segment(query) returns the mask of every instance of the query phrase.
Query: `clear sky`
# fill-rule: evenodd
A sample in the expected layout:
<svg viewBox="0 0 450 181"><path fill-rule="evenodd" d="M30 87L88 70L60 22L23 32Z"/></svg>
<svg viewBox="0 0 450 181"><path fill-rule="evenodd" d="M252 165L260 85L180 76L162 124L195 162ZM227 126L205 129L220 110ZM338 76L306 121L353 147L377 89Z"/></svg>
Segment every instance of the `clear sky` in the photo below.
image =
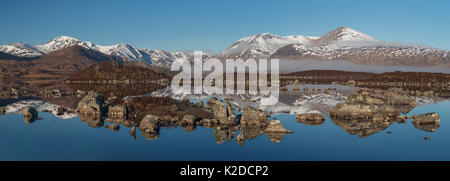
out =
<svg viewBox="0 0 450 181"><path fill-rule="evenodd" d="M427 45L432 47L450 50L450 2L445 0L428 1L424 0L339 0L316 0L312 1L288 0L269 1L263 0L224 0L220 1L206 0L179 1L171 0L158 1L130 0L124 1L106 0L27 0L3 0L0 4L0 44L23 42L34 44L44 43L59 35L66 35L103 45L109 45L119 43L127 43L140 48L154 48L172 51L195 50L202 50L218 52L228 47L235 41L245 36L267 32L278 35L300 35L319 36L340 26L345 26L368 34L380 40Z"/></svg>

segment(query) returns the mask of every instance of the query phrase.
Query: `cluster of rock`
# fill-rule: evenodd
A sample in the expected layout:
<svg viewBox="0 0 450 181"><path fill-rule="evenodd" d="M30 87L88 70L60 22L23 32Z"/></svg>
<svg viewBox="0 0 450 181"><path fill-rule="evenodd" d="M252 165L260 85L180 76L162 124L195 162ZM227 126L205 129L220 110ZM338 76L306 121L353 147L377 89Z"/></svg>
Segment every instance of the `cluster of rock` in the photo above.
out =
<svg viewBox="0 0 450 181"><path fill-rule="evenodd" d="M292 131L288 130L287 131L279 120L268 120L268 116L264 111L250 107L246 107L242 109L242 114L238 123L236 118L235 111L229 103L218 99L213 97L214 98L209 99L206 107L212 110L214 113L215 118L222 127L217 127L215 136L218 143L221 143L225 141L229 142L233 137L239 128L241 131L236 137L236 141L241 145L243 145L245 141L255 138L263 134L265 134L269 137L272 142L280 142L283 137L287 134L292 133ZM226 127L231 125L233 127ZM225 129L222 128L225 126Z"/></svg>
<svg viewBox="0 0 450 181"><path fill-rule="evenodd" d="M235 111L229 103L224 101L224 102L215 97L213 97L208 100L206 107L208 109L212 110L213 114L214 112L214 117L217 121L218 124L227 125L236 125L237 123L236 117L235 115ZM206 120L207 122L211 122L210 120ZM215 124L216 121L211 121Z"/></svg>
<svg viewBox="0 0 450 181"><path fill-rule="evenodd" d="M165 86L169 85L170 82L169 79L165 78L160 78L162 79L154 80L111 80L66 80L65 82L68 84L114 84L112 85L119 84L156 84L160 85Z"/></svg>
<svg viewBox="0 0 450 181"><path fill-rule="evenodd" d="M23 93L18 90L19 89L12 88L8 91L0 91L0 99L16 99L20 97Z"/></svg>
<svg viewBox="0 0 450 181"><path fill-rule="evenodd" d="M415 107L418 103L407 92L400 88L391 88L387 90L377 90L361 89L358 94L350 96L346 102L338 104L334 107L330 113L331 120L343 129L350 134L364 137L378 132L387 128L395 122L404 123L406 119L411 119L411 117L400 115L407 113ZM428 114L417 115L413 117L413 123L416 128L427 131L433 132L439 128L439 116L435 113L426 113Z"/></svg>
<svg viewBox="0 0 450 181"><path fill-rule="evenodd" d="M127 110L126 106L122 105L118 105L110 106L108 109L108 118L113 119L127 119Z"/></svg>
<svg viewBox="0 0 450 181"><path fill-rule="evenodd" d="M78 112L78 114L91 115L102 115L105 111L106 106L105 103L103 96L99 93L97 92L91 91L79 102L75 112Z"/></svg>
<svg viewBox="0 0 450 181"><path fill-rule="evenodd" d="M21 90L13 88L10 89L12 90L6 91L0 91L0 99L16 99L22 97L32 97L51 98L72 97L82 97L86 96L86 92L84 91L79 90L75 91L66 91L62 89L58 88L53 89L49 90L42 90L38 92L34 92L34 91L30 92L25 90Z"/></svg>
<svg viewBox="0 0 450 181"><path fill-rule="evenodd" d="M187 131L191 131L197 126L203 126L213 128L215 129L214 136L218 144L231 141L237 132L237 131L241 130L240 134L236 136L236 141L242 145L245 141L259 136L265 134L274 142L280 142L284 135L292 132L293 131L286 130L279 120L268 120L266 114L261 110L249 107L242 109L242 115L240 120L236 118L235 109L228 102L220 100L218 98L212 97L204 107L202 103L192 104L196 107L202 107L212 112L215 117L209 118L203 118L197 117L191 114L186 114L179 120L174 117L166 116L161 117L151 114L147 114L140 122L138 126L145 138L149 140L157 139L159 136L160 127L165 126L181 126Z"/></svg>
<svg viewBox="0 0 450 181"><path fill-rule="evenodd" d="M386 91L380 90L375 90L363 89L356 95L349 96L346 102L338 104L333 108L330 114L331 117L345 119L370 119L374 117L384 117L389 118L396 117L400 115L400 113L406 113L408 112L417 105L417 102L402 89L392 88Z"/></svg>

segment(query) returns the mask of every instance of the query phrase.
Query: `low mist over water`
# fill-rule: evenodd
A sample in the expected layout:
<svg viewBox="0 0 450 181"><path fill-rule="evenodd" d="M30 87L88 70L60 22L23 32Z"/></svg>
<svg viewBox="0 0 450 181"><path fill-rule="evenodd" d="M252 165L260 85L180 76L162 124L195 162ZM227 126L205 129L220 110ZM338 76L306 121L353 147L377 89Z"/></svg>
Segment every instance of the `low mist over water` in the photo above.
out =
<svg viewBox="0 0 450 181"><path fill-rule="evenodd" d="M379 73L399 71L410 72L431 72L450 73L450 67L428 66L429 67L407 66L396 66L374 65L368 65L358 64L346 61L325 61L303 60L290 60L283 59L279 60L280 68L280 73L288 73L301 71L312 70L334 70L351 71L362 72Z"/></svg>

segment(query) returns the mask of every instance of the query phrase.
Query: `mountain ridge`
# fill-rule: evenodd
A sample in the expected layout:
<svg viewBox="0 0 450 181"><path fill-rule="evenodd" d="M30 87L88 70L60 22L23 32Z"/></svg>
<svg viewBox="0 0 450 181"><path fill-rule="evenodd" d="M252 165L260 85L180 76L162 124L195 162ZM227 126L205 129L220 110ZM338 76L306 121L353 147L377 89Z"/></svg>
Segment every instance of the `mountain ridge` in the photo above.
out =
<svg viewBox="0 0 450 181"><path fill-rule="evenodd" d="M362 64L403 65L450 65L450 54L448 50L443 50L417 45L410 45L380 41L371 36L356 30L346 27L339 27L319 37L299 35L281 36L265 33L258 34L241 38L226 49L214 56L206 55L202 58L206 59L211 57L223 60L228 59L265 59L270 58L303 60L346 60L357 63ZM42 56L61 49L71 46L80 46L88 49L95 50L114 57L121 57L124 62L145 64L158 67L169 68L171 63L177 59L184 59L193 60L193 54L188 52L170 52L163 50L155 49L137 48L131 45L122 43L108 46L98 45L94 43L86 41L82 41L69 36L59 36L44 44L38 45L32 45L24 43L16 43L0 46L0 52L4 52L19 57L31 57Z"/></svg>

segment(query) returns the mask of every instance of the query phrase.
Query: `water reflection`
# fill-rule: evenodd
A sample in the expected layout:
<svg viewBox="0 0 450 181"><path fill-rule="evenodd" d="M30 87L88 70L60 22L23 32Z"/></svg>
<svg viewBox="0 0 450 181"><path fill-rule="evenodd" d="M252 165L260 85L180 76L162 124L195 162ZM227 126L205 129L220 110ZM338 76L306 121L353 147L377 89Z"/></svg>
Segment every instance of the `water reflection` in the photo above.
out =
<svg viewBox="0 0 450 181"><path fill-rule="evenodd" d="M285 136L294 132L285 129L283 124L288 120L275 120L273 116L266 119L267 115L261 110L252 108L240 107L234 102L246 102L237 98L226 100L213 97L207 101L203 100L195 104L186 100L176 100L169 97L137 96L127 97L128 92L122 91L119 95L106 91L108 88L102 88L104 94L94 91L84 91L78 90L73 93L69 91L55 90L51 91L50 97L29 100L25 98L9 99L0 104L0 114L11 113L24 113L24 124L30 125L40 118L33 111L34 107L40 112L48 112L61 119L72 118L76 115L80 121L92 128L107 128L116 132L122 127L127 129L131 138L136 141L138 130L146 140L157 140L160 136L162 128L181 128L187 133L197 131L198 127L212 129L214 139L217 144L226 144L234 141L243 147L247 141L256 139L265 134L272 143L281 143ZM317 127L324 126L326 121L324 115L330 118L331 122L349 134L364 138L387 129L396 122L403 123L410 119L415 128L429 132L436 132L440 127L439 117L433 114L418 115L411 117L403 116L416 107L418 98L412 97L405 91L396 88L387 90L363 89L342 102L342 95L334 101L339 103L330 110L321 112L296 113L297 126L310 126ZM246 125L241 127L241 115L246 114L246 122L256 123L252 126ZM310 96L307 101L316 102L315 96ZM131 95L142 93L133 89ZM322 105L324 99L317 95ZM289 100L294 104L304 102ZM330 93L329 95L327 101L333 98ZM206 106L200 103L206 101Z"/></svg>

